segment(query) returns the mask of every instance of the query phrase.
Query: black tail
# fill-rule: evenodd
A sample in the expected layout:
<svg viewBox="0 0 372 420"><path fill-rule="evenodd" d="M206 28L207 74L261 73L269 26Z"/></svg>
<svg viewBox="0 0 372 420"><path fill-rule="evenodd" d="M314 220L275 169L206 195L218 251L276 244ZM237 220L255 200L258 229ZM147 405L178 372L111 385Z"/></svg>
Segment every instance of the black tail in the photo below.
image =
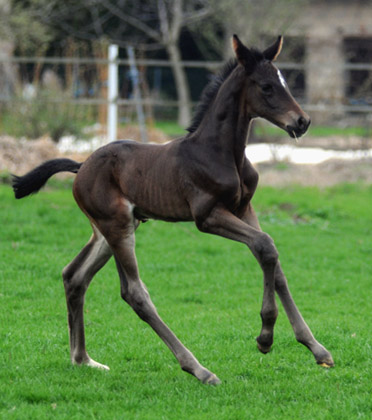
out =
<svg viewBox="0 0 372 420"><path fill-rule="evenodd" d="M82 164L66 158L60 158L47 161L32 170L23 176L12 176L12 184L16 199L19 199L39 191L46 183L50 177L59 172L70 172L77 173Z"/></svg>

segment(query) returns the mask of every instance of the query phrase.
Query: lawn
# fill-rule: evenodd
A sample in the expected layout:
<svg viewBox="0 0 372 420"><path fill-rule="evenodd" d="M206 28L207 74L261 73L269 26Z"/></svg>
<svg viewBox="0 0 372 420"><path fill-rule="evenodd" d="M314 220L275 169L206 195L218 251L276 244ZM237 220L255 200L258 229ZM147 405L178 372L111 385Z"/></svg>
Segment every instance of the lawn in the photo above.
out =
<svg viewBox="0 0 372 420"><path fill-rule="evenodd" d="M141 275L162 317L204 365L218 375L223 383L216 387L202 385L193 377L181 371L172 354L149 327L139 319L120 297L119 281L112 261L97 275L87 293L85 309L87 348L94 360L110 365L110 372L69 365L67 320L61 270L79 251L90 236L90 226L74 202L69 188L49 188L32 197L15 202L9 186L0 186L0 304L0 419L7 419L220 419L224 420L245 419L370 419L372 411L372 340L370 328L372 321L372 186L344 185L327 189L289 187L285 189L260 188L253 201L263 227L275 240L294 298L317 339L332 352L336 365L331 370L317 366L310 352L296 341L280 303L273 350L265 356L256 349L255 338L260 330L260 311L262 295L262 277L259 266L244 246L224 239L199 233L192 224L172 224L150 221L138 229L136 246Z"/></svg>

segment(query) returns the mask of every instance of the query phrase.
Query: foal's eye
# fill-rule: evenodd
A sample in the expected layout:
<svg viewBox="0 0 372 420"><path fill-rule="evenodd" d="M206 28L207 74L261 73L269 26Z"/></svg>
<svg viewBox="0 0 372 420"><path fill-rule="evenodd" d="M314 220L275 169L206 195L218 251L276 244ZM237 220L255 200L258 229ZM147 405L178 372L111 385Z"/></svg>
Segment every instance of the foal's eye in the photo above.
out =
<svg viewBox="0 0 372 420"><path fill-rule="evenodd" d="M261 88L264 94L271 94L273 92L273 88L272 85L268 84L264 84L266 85L262 85Z"/></svg>

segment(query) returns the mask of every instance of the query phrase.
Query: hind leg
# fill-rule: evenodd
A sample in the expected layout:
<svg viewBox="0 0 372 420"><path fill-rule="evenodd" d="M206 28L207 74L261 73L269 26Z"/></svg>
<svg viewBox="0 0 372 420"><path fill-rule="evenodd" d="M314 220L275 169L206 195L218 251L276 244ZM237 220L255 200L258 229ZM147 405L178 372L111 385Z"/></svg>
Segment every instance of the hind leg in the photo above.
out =
<svg viewBox="0 0 372 420"><path fill-rule="evenodd" d="M136 223L129 214L128 221L125 225L122 223L123 217L120 222L113 220L100 225L99 228L107 239L114 254L117 267L119 273L121 289L121 296L132 308L142 320L148 323L174 354L183 370L193 375L203 383L212 384L217 384L221 381L214 374L202 366L195 357L181 342L160 317L154 305L144 284L139 277L138 267L134 250L135 244L134 234Z"/></svg>
<svg viewBox="0 0 372 420"><path fill-rule="evenodd" d="M70 337L70 350L71 360L73 364L84 364L93 367L105 369L109 369L108 367L97 362L90 358L85 347L83 308L86 291L94 275L104 266L111 256L112 252L105 239L99 231L93 227L93 235L88 243L71 263L65 267L62 273L67 303L69 331Z"/></svg>

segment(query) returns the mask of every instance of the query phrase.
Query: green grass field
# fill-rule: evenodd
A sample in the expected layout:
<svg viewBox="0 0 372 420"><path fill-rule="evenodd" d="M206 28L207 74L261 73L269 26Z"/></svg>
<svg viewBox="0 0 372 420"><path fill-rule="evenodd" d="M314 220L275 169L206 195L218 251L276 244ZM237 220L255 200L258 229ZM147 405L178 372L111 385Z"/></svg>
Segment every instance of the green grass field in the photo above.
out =
<svg viewBox="0 0 372 420"><path fill-rule="evenodd" d="M302 419L370 419L372 415L372 186L344 185L328 189L291 187L284 189L260 188L253 200L263 228L275 239L295 300L316 337L332 352L336 365L331 370L317 366L310 352L296 341L283 309L280 305L273 350L265 356L256 350L255 338L260 330L260 311L262 295L262 276L257 263L244 246L227 240L199 233L192 224L168 224L150 221L138 229L136 245L141 274L162 317L204 365L218 375L223 383L217 387L202 385L193 377L181 371L172 354L149 327L139 319L120 297L118 278L112 261L97 275L88 291L85 308L87 349L94 359L111 367L109 372L69 365L67 320L61 270L79 251L90 236L90 226L74 202L69 188L47 189L32 197L15 202L9 186L0 186L0 304L0 419L227 419Z"/></svg>

